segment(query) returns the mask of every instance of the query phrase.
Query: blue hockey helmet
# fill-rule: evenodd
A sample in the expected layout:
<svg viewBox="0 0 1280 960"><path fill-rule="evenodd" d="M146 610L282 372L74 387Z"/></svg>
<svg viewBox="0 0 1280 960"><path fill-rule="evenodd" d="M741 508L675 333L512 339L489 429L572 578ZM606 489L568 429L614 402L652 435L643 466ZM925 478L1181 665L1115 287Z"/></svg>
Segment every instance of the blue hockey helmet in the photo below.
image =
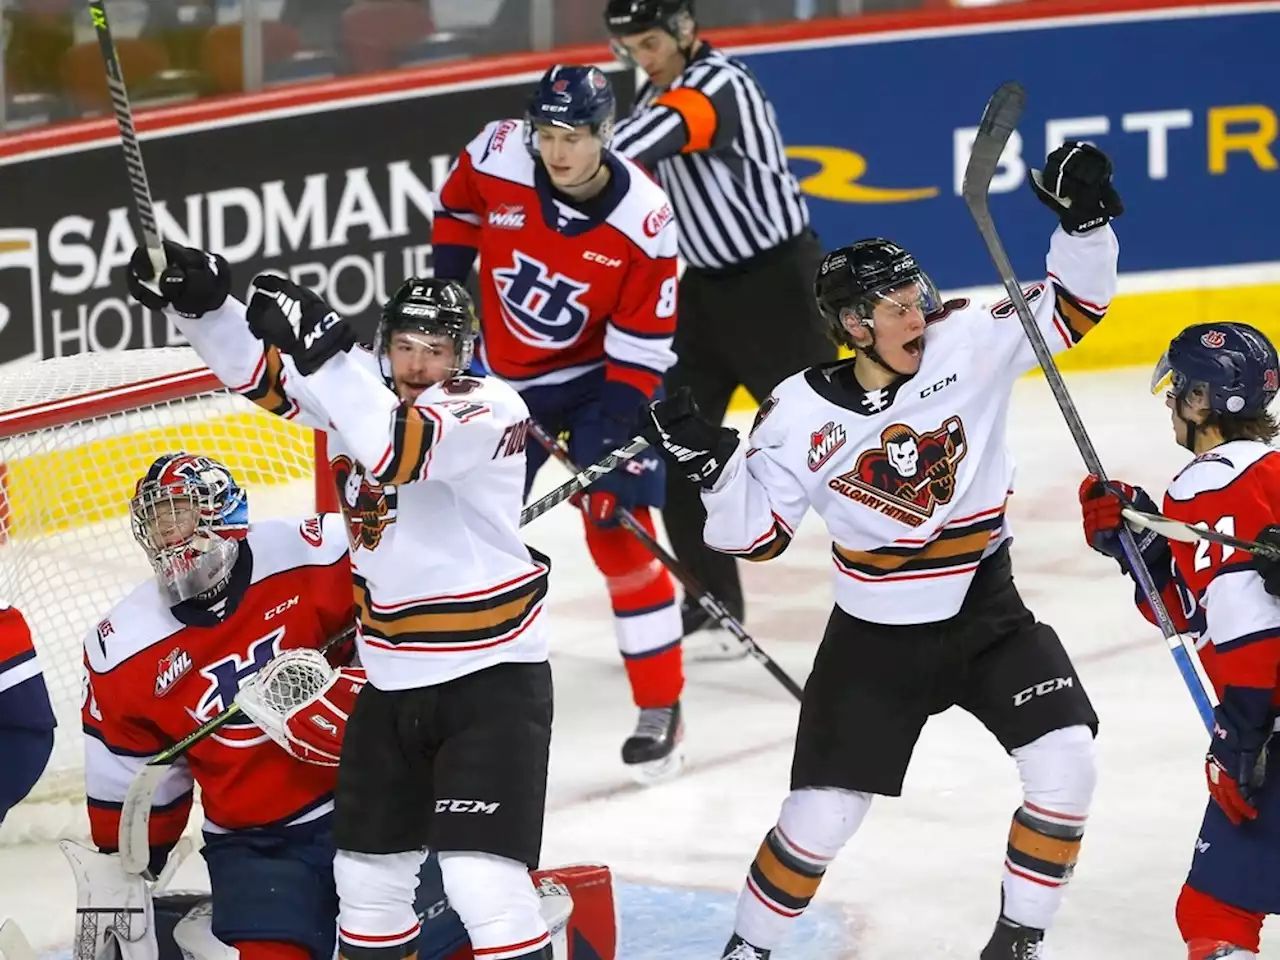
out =
<svg viewBox="0 0 1280 960"><path fill-rule="evenodd" d="M576 65L555 65L542 77L529 99L525 118L530 128L529 147L534 150L533 131L537 125L552 125L567 129L586 127L607 147L612 137L616 112L616 101L608 76L597 67Z"/></svg>
<svg viewBox="0 0 1280 960"><path fill-rule="evenodd" d="M1176 398L1183 402L1193 391L1201 390L1210 410L1231 416L1252 417L1265 413L1280 389L1280 365L1275 347L1263 333L1250 325L1234 322L1193 324L1175 337L1155 368L1152 379L1153 393L1170 384Z"/></svg>

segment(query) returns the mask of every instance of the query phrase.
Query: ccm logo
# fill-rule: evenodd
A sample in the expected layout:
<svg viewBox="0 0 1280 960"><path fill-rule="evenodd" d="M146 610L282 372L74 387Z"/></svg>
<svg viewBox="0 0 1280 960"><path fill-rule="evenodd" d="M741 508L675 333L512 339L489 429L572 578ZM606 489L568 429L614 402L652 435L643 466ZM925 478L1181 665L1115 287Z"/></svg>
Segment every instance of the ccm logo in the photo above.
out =
<svg viewBox="0 0 1280 960"><path fill-rule="evenodd" d="M476 800L440 799L435 802L435 813L469 813L494 814L500 806L500 802L488 802Z"/></svg>
<svg viewBox="0 0 1280 960"><path fill-rule="evenodd" d="M921 399L926 398L957 382L959 375L953 374L944 379L921 391L919 395Z"/></svg>
<svg viewBox="0 0 1280 960"><path fill-rule="evenodd" d="M290 609L299 603L299 596L295 596L271 609L267 610L264 615L264 620L270 620Z"/></svg>
<svg viewBox="0 0 1280 960"><path fill-rule="evenodd" d="M623 262L621 259L614 259L593 251L588 250L583 253L584 260L612 268L621 267Z"/></svg>
<svg viewBox="0 0 1280 960"><path fill-rule="evenodd" d="M1074 686L1072 677L1061 677L1044 681L1027 688L1014 695L1013 702L1015 706L1021 706L1036 697L1044 696Z"/></svg>
<svg viewBox="0 0 1280 960"><path fill-rule="evenodd" d="M673 209L668 204L657 210L650 213L644 221L643 228L645 235L651 238L656 237L665 225L673 219Z"/></svg>

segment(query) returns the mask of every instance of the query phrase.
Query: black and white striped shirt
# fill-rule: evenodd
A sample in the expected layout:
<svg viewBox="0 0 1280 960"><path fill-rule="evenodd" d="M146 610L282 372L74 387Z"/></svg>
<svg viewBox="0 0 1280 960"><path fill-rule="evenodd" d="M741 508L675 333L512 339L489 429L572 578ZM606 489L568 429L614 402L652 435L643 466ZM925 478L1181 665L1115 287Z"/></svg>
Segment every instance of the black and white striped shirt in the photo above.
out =
<svg viewBox="0 0 1280 960"><path fill-rule="evenodd" d="M794 175L789 169L774 110L764 92L746 65L704 42L680 76L664 91L647 82L640 88L633 113L618 124L611 149L637 161L656 174L671 201L678 227L680 256L693 268L715 270L733 267L800 235L809 226L809 213Z"/></svg>

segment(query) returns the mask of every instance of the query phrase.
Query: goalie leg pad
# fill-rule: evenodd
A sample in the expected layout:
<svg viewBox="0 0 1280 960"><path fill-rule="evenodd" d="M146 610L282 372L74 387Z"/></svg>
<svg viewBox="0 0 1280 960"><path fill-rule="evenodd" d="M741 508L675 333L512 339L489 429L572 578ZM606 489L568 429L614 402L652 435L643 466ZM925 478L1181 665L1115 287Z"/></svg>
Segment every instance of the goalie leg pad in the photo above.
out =
<svg viewBox="0 0 1280 960"><path fill-rule="evenodd" d="M488 960L544 960L551 960L551 936L541 910L540 900L525 864L508 858L473 852L441 852L440 863L445 890L452 906L462 920L476 953Z"/></svg>
<svg viewBox="0 0 1280 960"><path fill-rule="evenodd" d="M212 934L225 944L278 941L302 946L317 960L330 960L335 944L334 919L339 909L333 869L334 848L328 828L295 827L283 834L257 833L207 834L203 855L207 862L212 890Z"/></svg>
<svg viewBox="0 0 1280 960"><path fill-rule="evenodd" d="M607 865L583 864L533 871L531 877L543 901L545 919L548 893L562 889L571 897L572 911L563 935L567 948L562 953L571 958L586 956L603 960L616 960L620 931L620 915L611 872ZM562 954L558 952L554 956L559 960ZM553 938L557 933L552 925ZM563 949L557 943L556 950Z"/></svg>
<svg viewBox="0 0 1280 960"><path fill-rule="evenodd" d="M152 895L141 875L125 873L119 854L102 853L70 840L58 843L73 872L77 891L77 926L72 960L96 960L100 957L115 957L117 944L121 960L157 960L158 955Z"/></svg>

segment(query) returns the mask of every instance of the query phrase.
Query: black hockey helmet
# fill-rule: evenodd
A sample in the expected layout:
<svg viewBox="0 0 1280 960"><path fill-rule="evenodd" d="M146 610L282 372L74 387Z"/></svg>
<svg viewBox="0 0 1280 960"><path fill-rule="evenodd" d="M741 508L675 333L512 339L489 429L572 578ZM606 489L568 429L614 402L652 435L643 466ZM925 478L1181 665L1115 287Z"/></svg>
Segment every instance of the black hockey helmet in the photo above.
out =
<svg viewBox="0 0 1280 960"><path fill-rule="evenodd" d="M838 345L853 348L854 341L842 321L842 312L849 309L870 326L876 302L893 290L914 284L919 292L921 309L926 317L941 310L942 302L934 283L919 267L914 256L894 242L881 238L869 238L830 252L823 259L814 280L814 294L820 312L829 324L829 334Z"/></svg>
<svg viewBox="0 0 1280 960"><path fill-rule="evenodd" d="M478 327L473 299L468 291L458 282L434 278L411 278L403 282L382 309L374 343L374 352L378 359L385 377L391 378L388 350L394 332L407 330L450 337L454 344L456 360L455 373L464 373L471 364Z"/></svg>
<svg viewBox="0 0 1280 960"><path fill-rule="evenodd" d="M609 33L616 37L634 35L653 29L663 29L680 39L679 20L682 14L694 15L694 0L608 0L605 11L605 21Z"/></svg>

